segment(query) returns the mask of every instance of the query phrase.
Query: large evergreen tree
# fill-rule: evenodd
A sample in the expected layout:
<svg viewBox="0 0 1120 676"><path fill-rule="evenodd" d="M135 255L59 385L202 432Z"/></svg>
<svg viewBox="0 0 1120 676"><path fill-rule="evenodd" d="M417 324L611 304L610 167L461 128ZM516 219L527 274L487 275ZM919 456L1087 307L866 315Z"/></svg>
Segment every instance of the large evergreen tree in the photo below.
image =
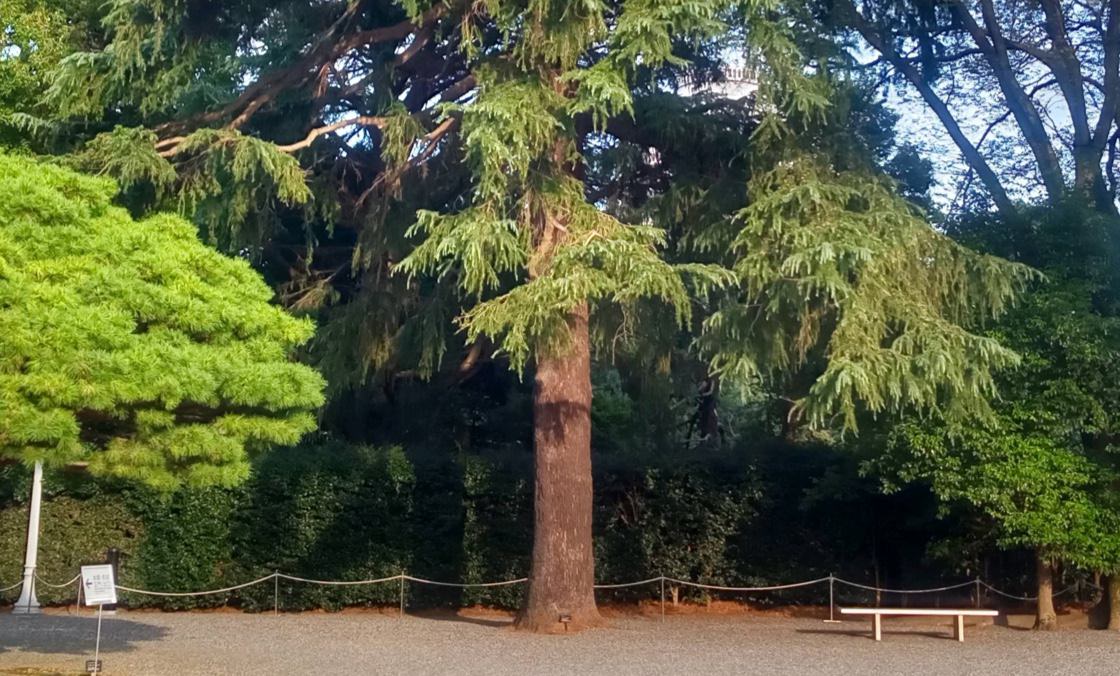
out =
<svg viewBox="0 0 1120 676"><path fill-rule="evenodd" d="M103 49L69 56L53 80L56 118L27 126L66 132L84 144L72 160L119 177L133 211L173 204L192 215L213 242L245 252L281 275L287 300L304 308L326 307L318 355L347 386L381 368L391 382L408 358L418 375L432 375L451 347L465 354L458 370L496 354L533 377L536 521L531 579L519 625L538 631L599 622L592 591L590 415L592 350L659 328L672 344L691 332L714 378L734 378L747 388L796 370L803 384L789 413L817 425L854 426L856 408L942 407L955 414L981 409L992 385L991 369L1015 361L996 341L969 332L972 322L1002 311L1026 275L1024 269L966 251L930 228L871 164L850 163L819 134L831 90L825 74L809 77L785 23L769 21L772 3L693 0L570 3L539 0L474 3L241 1L232 3L113 0L104 19L112 41ZM748 46L760 80L757 95L747 104L682 96L681 84L704 82L729 38ZM690 137L711 154L687 153Z"/></svg>

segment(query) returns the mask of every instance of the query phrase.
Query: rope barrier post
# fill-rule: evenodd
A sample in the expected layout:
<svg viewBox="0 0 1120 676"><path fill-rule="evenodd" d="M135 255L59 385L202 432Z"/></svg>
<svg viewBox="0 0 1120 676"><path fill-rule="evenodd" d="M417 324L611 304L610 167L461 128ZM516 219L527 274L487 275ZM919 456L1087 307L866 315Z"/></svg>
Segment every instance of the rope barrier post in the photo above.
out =
<svg viewBox="0 0 1120 676"><path fill-rule="evenodd" d="M404 593L405 587L405 575L403 571L399 577L399 614L398 619L403 619L405 602L405 597Z"/></svg>
<svg viewBox="0 0 1120 676"><path fill-rule="evenodd" d="M278 608L279 586L279 575L278 571L274 571L273 577L274 581L274 616L278 616Z"/></svg>
<svg viewBox="0 0 1120 676"><path fill-rule="evenodd" d="M827 623L839 623L834 617L835 602L834 601L834 594L835 576L831 572L828 578L829 584L829 619L824 621Z"/></svg>
<svg viewBox="0 0 1120 676"><path fill-rule="evenodd" d="M661 575L660 582L660 599L661 621L663 622L665 618L665 577Z"/></svg>
<svg viewBox="0 0 1120 676"><path fill-rule="evenodd" d="M976 597L975 602L975 606L977 609L981 608L981 581L980 576L977 576L975 583L975 591Z"/></svg>

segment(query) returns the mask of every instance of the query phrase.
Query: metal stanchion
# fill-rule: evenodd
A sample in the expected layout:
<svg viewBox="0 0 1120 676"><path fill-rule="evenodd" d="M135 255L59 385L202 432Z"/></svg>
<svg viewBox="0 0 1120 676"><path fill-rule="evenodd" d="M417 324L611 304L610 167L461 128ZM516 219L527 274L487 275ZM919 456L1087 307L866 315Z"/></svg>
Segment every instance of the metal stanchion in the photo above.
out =
<svg viewBox="0 0 1120 676"><path fill-rule="evenodd" d="M664 576L661 576L660 583L660 599L661 621L664 621L665 617L665 580Z"/></svg>
<svg viewBox="0 0 1120 676"><path fill-rule="evenodd" d="M399 619L403 619L405 602L404 590L405 586L405 573L402 572L399 579L400 583L399 588Z"/></svg>
<svg viewBox="0 0 1120 676"><path fill-rule="evenodd" d="M828 579L829 583L829 619L825 620L826 623L839 623L839 621L835 620L834 613L835 606L834 597L834 591L835 577L831 572Z"/></svg>
<svg viewBox="0 0 1120 676"><path fill-rule="evenodd" d="M279 586L279 575L278 571L274 571L274 616L278 616L278 608Z"/></svg>

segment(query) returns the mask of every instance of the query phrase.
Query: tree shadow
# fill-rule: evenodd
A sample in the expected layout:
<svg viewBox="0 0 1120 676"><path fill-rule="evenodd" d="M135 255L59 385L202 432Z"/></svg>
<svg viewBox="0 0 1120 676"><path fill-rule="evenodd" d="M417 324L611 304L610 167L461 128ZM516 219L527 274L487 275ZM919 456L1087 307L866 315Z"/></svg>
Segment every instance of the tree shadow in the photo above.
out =
<svg viewBox="0 0 1120 676"><path fill-rule="evenodd" d="M993 626L996 626L1014 631L1033 631L1033 627L1029 626L1021 626L1011 623L1010 620L1011 614L1001 612L1001 614L994 617L992 622Z"/></svg>
<svg viewBox="0 0 1120 676"><path fill-rule="evenodd" d="M9 615L0 620L0 654L15 650L37 653L82 655L92 654L96 640L97 616L70 616L42 615L14 617ZM111 617L103 617L100 650L104 653L135 651L141 643L163 640L170 631L165 627Z"/></svg>
<svg viewBox="0 0 1120 676"><path fill-rule="evenodd" d="M408 612L409 616L433 621L464 623L493 628L508 628L513 626L513 618L494 618L474 617L446 609L423 609Z"/></svg>
<svg viewBox="0 0 1120 676"><path fill-rule="evenodd" d="M797 629L796 633L807 634L836 635L844 635L864 638L874 641L872 633L869 629ZM894 635L901 635L920 636L957 642L951 633L951 628L944 631L922 630L918 631L910 630L888 630L884 628L881 632L883 636Z"/></svg>

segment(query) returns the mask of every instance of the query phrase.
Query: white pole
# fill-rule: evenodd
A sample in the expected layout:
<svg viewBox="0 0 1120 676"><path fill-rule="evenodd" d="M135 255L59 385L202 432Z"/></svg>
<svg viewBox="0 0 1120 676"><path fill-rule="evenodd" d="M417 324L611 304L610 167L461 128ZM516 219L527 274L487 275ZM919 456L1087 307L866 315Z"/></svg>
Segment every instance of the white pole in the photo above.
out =
<svg viewBox="0 0 1120 676"><path fill-rule="evenodd" d="M97 630L95 648L95 652L93 669L93 673L99 673L101 670L98 665L99 659L99 651L101 630L102 614L103 604L98 604L98 615Z"/></svg>
<svg viewBox="0 0 1120 676"><path fill-rule="evenodd" d="M13 614L37 614L42 612L35 593L35 574L37 562L42 485L42 461L36 461L34 468L33 480L23 578L20 595L13 609Z"/></svg>

